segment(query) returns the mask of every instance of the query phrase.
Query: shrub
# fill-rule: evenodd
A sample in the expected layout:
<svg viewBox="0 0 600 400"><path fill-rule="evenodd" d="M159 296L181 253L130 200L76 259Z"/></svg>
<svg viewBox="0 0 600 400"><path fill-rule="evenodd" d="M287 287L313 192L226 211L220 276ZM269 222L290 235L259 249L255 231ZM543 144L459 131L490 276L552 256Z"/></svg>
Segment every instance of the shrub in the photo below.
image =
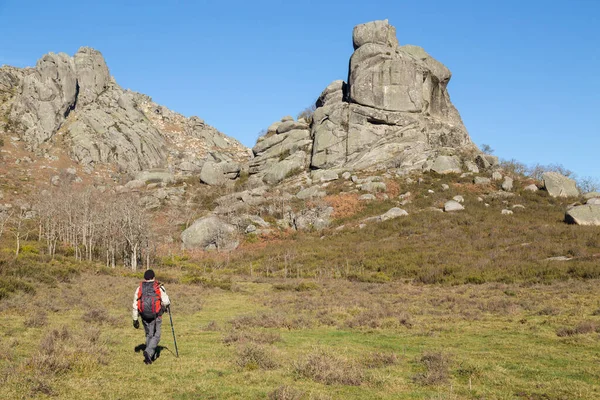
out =
<svg viewBox="0 0 600 400"><path fill-rule="evenodd" d="M27 319L25 320L24 325L29 328L34 327L41 327L46 325L47 323L47 315L46 313L42 311L38 311L38 312L32 315Z"/></svg>
<svg viewBox="0 0 600 400"><path fill-rule="evenodd" d="M299 400L303 398L304 392L300 390L287 385L282 385L269 394L268 399L271 400Z"/></svg>
<svg viewBox="0 0 600 400"><path fill-rule="evenodd" d="M600 325L597 325L593 322L589 321L580 322L576 327L572 328L564 327L557 329L556 334L560 337L564 337L587 334L595 332L600 332Z"/></svg>
<svg viewBox="0 0 600 400"><path fill-rule="evenodd" d="M440 352L425 352L419 361L425 369L425 371L414 376L413 380L419 384L428 386L433 385L438 385L446 383L449 379L449 370L451 361L448 355Z"/></svg>
<svg viewBox="0 0 600 400"><path fill-rule="evenodd" d="M379 352L375 352L370 354L364 359L363 364L368 368L379 368L397 364L398 362L398 358L396 354L392 352L388 353Z"/></svg>
<svg viewBox="0 0 600 400"><path fill-rule="evenodd" d="M258 369L267 370L278 368L279 364L275 358L275 354L274 350L254 343L248 343L243 345L238 349L236 361L235 362L237 366L243 370L254 370Z"/></svg>
<svg viewBox="0 0 600 400"><path fill-rule="evenodd" d="M316 382L322 383L327 385L338 384L356 386L360 385L364 382L365 377L363 372L356 363L347 360L341 357L322 349L316 349L299 360L293 363L293 367L294 373L300 377L312 379Z"/></svg>

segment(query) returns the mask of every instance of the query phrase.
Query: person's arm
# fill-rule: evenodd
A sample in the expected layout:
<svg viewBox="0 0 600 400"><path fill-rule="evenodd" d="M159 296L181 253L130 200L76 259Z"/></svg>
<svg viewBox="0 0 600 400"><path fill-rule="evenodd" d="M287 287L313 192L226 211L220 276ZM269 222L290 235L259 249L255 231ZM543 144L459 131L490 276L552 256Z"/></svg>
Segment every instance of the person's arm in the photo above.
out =
<svg viewBox="0 0 600 400"><path fill-rule="evenodd" d="M167 308L170 304L170 300L168 295L163 285L160 286L161 294L161 300L163 307L163 308Z"/></svg>
<svg viewBox="0 0 600 400"><path fill-rule="evenodd" d="M137 287L135 292L133 301L132 310L132 319L135 321L137 321L139 316L137 305L137 303L139 295L139 287Z"/></svg>

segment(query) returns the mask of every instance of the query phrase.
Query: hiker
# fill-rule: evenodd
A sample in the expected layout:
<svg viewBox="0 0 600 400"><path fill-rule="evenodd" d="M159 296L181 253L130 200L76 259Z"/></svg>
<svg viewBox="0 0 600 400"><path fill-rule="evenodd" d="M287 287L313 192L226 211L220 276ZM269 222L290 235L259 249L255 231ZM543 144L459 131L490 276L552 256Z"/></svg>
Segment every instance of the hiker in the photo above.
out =
<svg viewBox="0 0 600 400"><path fill-rule="evenodd" d="M135 329L139 329L139 322L138 317L141 317L146 337L146 347L143 353L145 364L151 364L158 356L156 349L161 337L162 313L169 308L170 301L163 285L155 280L155 272L150 269L144 272L144 279L137 288L134 295L132 316L133 318L133 325Z"/></svg>

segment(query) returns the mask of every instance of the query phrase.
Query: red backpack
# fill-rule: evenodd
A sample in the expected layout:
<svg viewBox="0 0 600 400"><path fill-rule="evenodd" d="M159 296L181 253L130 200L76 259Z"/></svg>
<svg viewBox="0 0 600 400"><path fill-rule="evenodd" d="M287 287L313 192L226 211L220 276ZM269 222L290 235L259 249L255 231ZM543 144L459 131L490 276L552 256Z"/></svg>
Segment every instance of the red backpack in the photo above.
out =
<svg viewBox="0 0 600 400"><path fill-rule="evenodd" d="M137 307L142 319L149 321L153 320L162 315L161 296L161 291L159 281L141 281L138 294Z"/></svg>

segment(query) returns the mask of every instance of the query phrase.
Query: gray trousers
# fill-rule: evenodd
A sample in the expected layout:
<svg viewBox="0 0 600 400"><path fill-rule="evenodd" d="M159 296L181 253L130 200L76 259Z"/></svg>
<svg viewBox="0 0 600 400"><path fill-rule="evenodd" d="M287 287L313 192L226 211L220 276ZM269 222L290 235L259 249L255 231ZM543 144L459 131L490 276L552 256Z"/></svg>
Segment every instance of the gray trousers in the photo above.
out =
<svg viewBox="0 0 600 400"><path fill-rule="evenodd" d="M155 319L151 321L146 321L142 319L143 324L146 336L146 348L145 350L150 358L154 356L159 342L161 337L162 316L160 316Z"/></svg>

